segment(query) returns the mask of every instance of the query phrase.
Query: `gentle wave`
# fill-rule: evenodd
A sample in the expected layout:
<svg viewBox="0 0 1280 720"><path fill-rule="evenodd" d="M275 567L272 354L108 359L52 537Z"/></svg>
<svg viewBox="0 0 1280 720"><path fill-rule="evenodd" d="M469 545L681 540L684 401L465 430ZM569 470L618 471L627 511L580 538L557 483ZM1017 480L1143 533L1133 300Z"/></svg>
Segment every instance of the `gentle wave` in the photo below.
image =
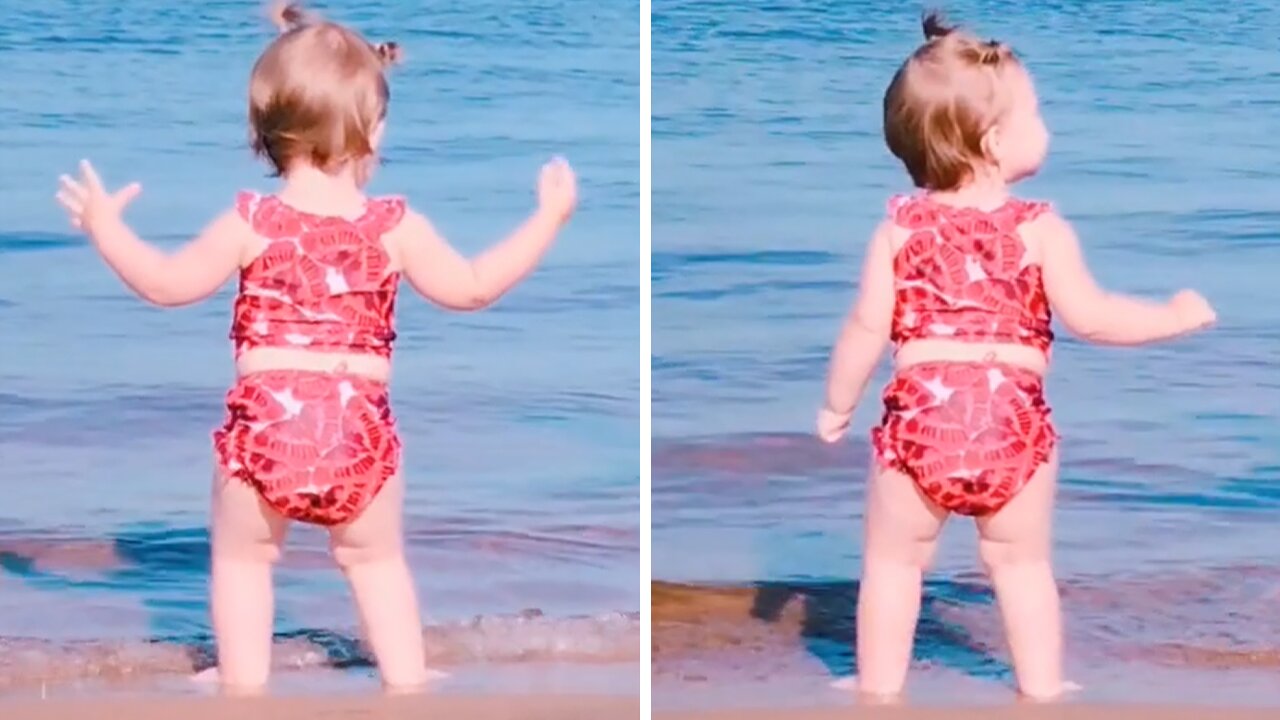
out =
<svg viewBox="0 0 1280 720"><path fill-rule="evenodd" d="M31 231L27 232L0 232L0 254L19 252L31 252L74 247L84 245L85 241L77 236L60 233Z"/></svg>

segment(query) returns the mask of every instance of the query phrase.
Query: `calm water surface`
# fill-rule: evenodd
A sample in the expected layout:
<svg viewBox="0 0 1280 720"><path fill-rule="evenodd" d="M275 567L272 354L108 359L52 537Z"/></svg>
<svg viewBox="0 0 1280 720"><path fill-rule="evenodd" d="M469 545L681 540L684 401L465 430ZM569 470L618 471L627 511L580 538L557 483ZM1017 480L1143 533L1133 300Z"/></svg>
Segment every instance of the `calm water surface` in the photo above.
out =
<svg viewBox="0 0 1280 720"><path fill-rule="evenodd" d="M638 3L540 2L348 3L322 7L378 39L400 41L408 61L395 71L386 160L372 191L405 193L464 251L475 252L500 238L533 208L536 169L552 153L566 153L581 175L581 209L542 269L491 312L450 316L404 291L393 400L407 444L409 552L425 607L434 664L515 660L634 661L638 651ZM227 207L240 187L274 187L246 150L245 97L249 68L272 34L255 0L192 3L56 0L45 3L6 3L0 13L0 326L7 341L0 355L0 482L0 690L39 679L180 673L207 661L205 510L211 470L209 432L221 419L221 397L233 375L227 335L232 286L207 303L174 312L148 308L127 293L80 237L70 234L53 197L57 175L90 156L111 185L138 179L146 189L129 216L144 237L172 246ZM319 533L299 527L278 576L279 663L303 667L352 656L354 615Z"/></svg>
<svg viewBox="0 0 1280 720"><path fill-rule="evenodd" d="M1220 690L1214 701L1280 703L1280 565L1274 540L1280 520L1280 382L1274 270L1280 263L1280 149L1271 130L1280 105L1280 10L1263 2L1146 4L1074 1L1049 3L947 2L951 15L1015 46L1035 75L1054 140L1047 167L1017 192L1051 200L1076 224L1097 277L1108 288L1160 297L1184 286L1202 290L1220 310L1221 326L1194 339L1138 350L1097 349L1065 337L1056 347L1048 391L1064 441L1057 555L1068 620L1071 670L1088 700L1204 700L1204 682ZM852 442L831 450L808 436L823 386L827 353L853 292L863 247L890 194L911 188L880 137L880 100L891 74L920 40L916 8L869 2L750 3L654 1L654 174L653 347L655 653L660 702L677 703L716 682L792 682L806 701L839 701L829 682L855 672L850 655L869 426L877 420L883 367L855 417ZM917 695L950 701L1007 699L1010 677L992 597L977 569L971 523L953 522L928 588L912 683Z"/></svg>

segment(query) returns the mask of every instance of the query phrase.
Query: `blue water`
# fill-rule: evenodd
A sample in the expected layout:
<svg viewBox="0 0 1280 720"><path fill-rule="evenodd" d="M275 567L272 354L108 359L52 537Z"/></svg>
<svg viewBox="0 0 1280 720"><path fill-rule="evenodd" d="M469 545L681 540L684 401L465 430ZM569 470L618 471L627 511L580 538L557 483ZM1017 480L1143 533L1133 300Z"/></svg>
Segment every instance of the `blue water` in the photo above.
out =
<svg viewBox="0 0 1280 720"><path fill-rule="evenodd" d="M1273 133L1280 105L1280 10L1272 3L984 2L946 2L950 15L1014 46L1035 75L1053 142L1046 168L1016 192L1054 201L1077 228L1098 281L1118 291L1161 297L1183 286L1199 289L1216 304L1222 323L1209 334L1136 351L1101 349L1066 338L1057 345L1047 390L1065 443L1056 548L1068 622L1070 666L1087 699L1279 702L1280 575L1275 542L1280 514L1280 355L1274 268L1280 267L1280 150ZM820 686L851 673L852 610L860 557L861 500L867 462L866 431L877 418L888 365L877 374L855 417L851 444L824 449L808 436L823 387L827 354L853 293L863 248L890 194L910 189L908 179L881 139L881 98L891 74L920 41L917 6L874 2L745 3L655 0L653 12L653 288L654 568L655 586L655 657L669 702L713 680L793 676ZM990 594L977 569L970 523L949 526L927 596L912 684L918 693L940 699L1007 698L1010 675Z"/></svg>
<svg viewBox="0 0 1280 720"><path fill-rule="evenodd" d="M404 193L461 249L472 254L498 240L533 208L536 170L553 153L567 154L580 175L580 211L537 273L490 312L455 316L431 308L404 289L392 400L406 442L409 552L428 619L434 663L517 660L634 660L638 652L638 412L639 4L557 0L519 5L473 0L423 4L390 1L320 7L378 40L397 40L408 58L395 72L385 158L371 191ZM245 145L248 69L273 34L255 0L196 3L54 0L43 3L4 3L0 14L0 326L5 338L0 365L0 643L26 652L1 651L0 689L41 675L73 679L135 668L135 675L189 670L187 650L208 651L206 506L211 473L210 438L232 370L228 333L232 286L202 305L173 312L147 307L126 292L81 238L71 232L53 198L57 176L89 156L112 186L137 179L146 188L128 216L143 237L171 247L230 205L237 189L274 187ZM282 662L309 665L318 646L348 654L355 621L342 580L327 560L323 535L300 528L277 577Z"/></svg>

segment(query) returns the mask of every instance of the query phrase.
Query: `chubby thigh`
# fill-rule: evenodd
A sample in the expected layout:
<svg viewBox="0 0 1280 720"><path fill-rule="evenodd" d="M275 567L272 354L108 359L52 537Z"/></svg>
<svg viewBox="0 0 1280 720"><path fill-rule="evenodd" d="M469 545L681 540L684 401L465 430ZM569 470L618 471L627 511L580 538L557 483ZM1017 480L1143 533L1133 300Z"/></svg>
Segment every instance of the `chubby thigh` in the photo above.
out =
<svg viewBox="0 0 1280 720"><path fill-rule="evenodd" d="M278 559L291 521L271 507L252 485L215 469L211 497L211 544L213 553L220 557L252 561L274 562ZM404 484L402 474L398 472L388 479L381 490L363 511L349 522L329 527L331 549L338 564L344 566L400 556L403 551L403 518Z"/></svg>

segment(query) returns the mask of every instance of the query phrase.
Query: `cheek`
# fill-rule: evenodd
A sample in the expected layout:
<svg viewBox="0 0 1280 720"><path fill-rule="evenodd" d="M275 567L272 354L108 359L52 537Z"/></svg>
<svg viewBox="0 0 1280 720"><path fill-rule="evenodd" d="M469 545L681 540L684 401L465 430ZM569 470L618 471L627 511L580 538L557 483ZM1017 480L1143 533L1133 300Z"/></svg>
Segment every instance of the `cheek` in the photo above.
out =
<svg viewBox="0 0 1280 720"><path fill-rule="evenodd" d="M1018 160L1015 164L1020 165L1040 165L1047 153L1049 138L1047 129L1038 118L1032 118L1020 127L1015 141L1016 147L1012 149Z"/></svg>
<svg viewBox="0 0 1280 720"><path fill-rule="evenodd" d="M1036 145L1038 151L1037 155L1041 160L1046 156L1050 142L1050 136L1047 128L1042 120L1037 119L1036 126L1036 136L1037 140Z"/></svg>

